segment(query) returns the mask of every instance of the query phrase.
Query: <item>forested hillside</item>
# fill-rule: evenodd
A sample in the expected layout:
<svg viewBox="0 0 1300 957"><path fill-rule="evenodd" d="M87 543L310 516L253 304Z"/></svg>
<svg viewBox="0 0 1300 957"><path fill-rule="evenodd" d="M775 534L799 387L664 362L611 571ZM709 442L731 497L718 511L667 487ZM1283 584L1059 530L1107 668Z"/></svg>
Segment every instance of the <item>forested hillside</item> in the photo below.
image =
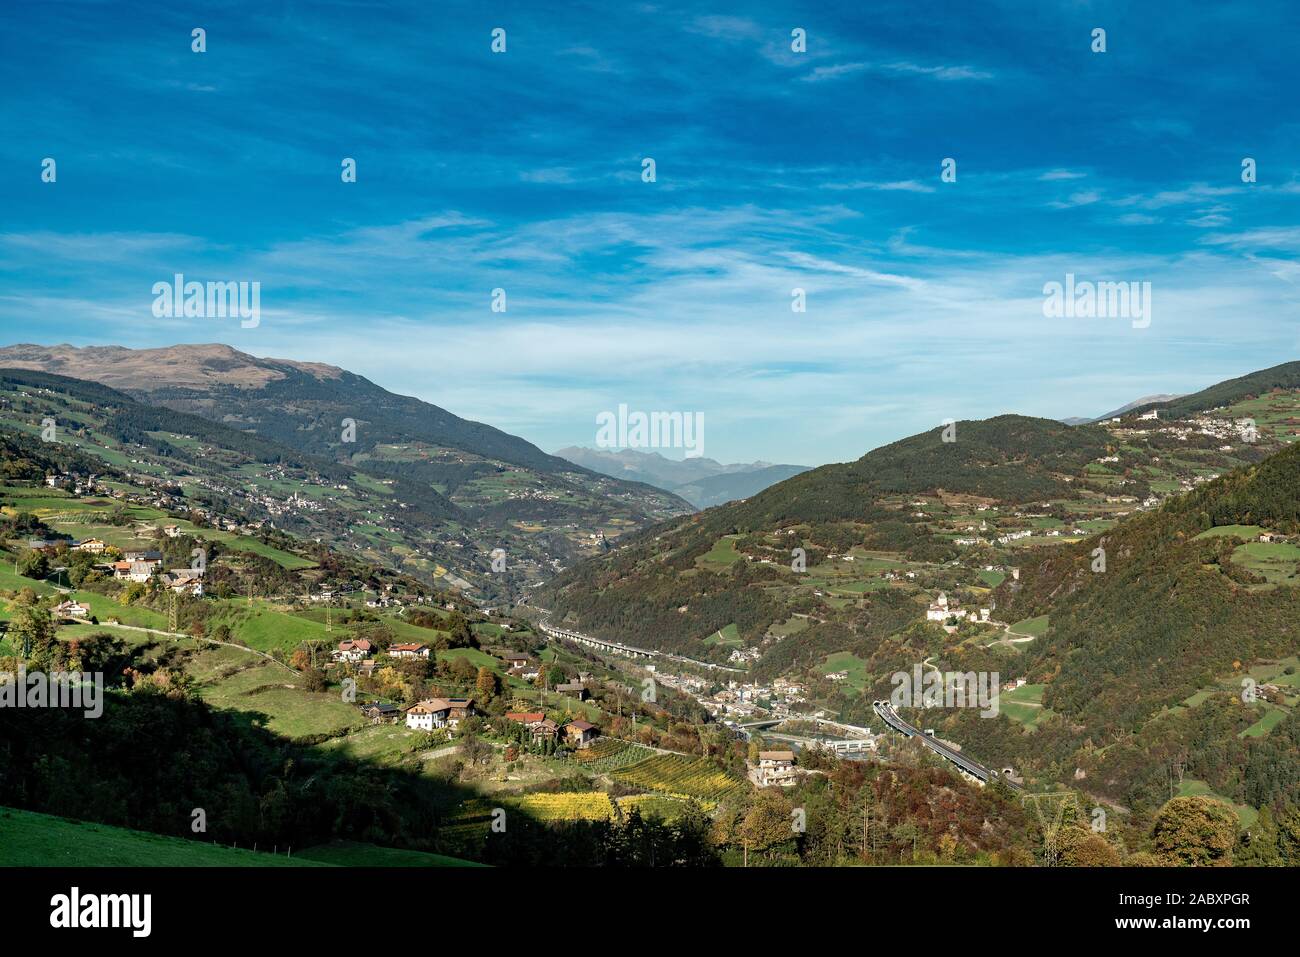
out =
<svg viewBox="0 0 1300 957"><path fill-rule="evenodd" d="M1007 615L1015 619L1050 613L1051 629L1036 649L1031 671L1051 677L1043 704L1098 728L1134 728L1156 708L1179 701L1214 678L1256 658L1292 654L1300 644L1300 592L1295 583L1273 582L1233 560L1244 538L1258 537L1252 526L1292 535L1300 531L1300 447L1292 447L1251 468L1234 472L1102 534L1024 567L1019 581L1006 581L999 591ZM1097 548L1104 549L1105 572L1092 572Z"/></svg>
<svg viewBox="0 0 1300 957"><path fill-rule="evenodd" d="M830 465L799 474L748 499L641 532L612 554L578 566L558 578L546 591L555 608L594 630L620 633L635 641L666 648L689 649L701 637L735 622L742 638L756 639L794 611L809 611L774 589L791 582L791 547L803 547L812 566L818 557L860 545L930 562L944 562L959 554L947 536L934 533L929 515L907 510L905 496L936 492L1015 504L1079 490L1087 483L1068 484L1064 479L1107 449L1107 433L1099 427L1070 427L1055 421L1010 415L955 423L955 441L945 442L940 428L871 451L853 463ZM760 562L713 563L707 558L722 536L737 536L734 549L760 557Z"/></svg>

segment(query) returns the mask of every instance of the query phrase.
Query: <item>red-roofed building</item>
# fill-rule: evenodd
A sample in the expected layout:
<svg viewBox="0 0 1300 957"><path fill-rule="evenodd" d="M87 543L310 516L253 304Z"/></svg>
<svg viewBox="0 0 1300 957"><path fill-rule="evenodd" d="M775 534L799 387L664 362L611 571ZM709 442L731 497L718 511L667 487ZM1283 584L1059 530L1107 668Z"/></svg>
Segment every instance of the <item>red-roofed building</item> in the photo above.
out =
<svg viewBox="0 0 1300 957"><path fill-rule="evenodd" d="M372 643L366 639L357 639L355 640L345 640L340 642L334 656L339 659L351 662L357 662L370 656L373 652Z"/></svg>

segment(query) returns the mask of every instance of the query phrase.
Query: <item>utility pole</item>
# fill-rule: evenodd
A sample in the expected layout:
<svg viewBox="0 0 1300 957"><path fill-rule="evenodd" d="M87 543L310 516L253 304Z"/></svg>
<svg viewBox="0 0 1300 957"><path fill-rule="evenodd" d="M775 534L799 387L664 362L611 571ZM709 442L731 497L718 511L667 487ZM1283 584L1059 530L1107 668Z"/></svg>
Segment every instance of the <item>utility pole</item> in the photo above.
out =
<svg viewBox="0 0 1300 957"><path fill-rule="evenodd" d="M170 598L169 619L169 630L175 633L178 629L178 601L176 592L172 590Z"/></svg>

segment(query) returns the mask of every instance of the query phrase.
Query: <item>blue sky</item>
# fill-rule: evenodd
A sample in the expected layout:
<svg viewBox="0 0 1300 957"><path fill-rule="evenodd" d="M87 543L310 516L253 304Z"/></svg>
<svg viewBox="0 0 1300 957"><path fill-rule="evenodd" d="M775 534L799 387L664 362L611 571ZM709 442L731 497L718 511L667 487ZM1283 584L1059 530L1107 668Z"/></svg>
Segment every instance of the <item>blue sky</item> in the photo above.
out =
<svg viewBox="0 0 1300 957"><path fill-rule="evenodd" d="M1097 414L1147 393L1185 391L1297 357L1300 210L1294 4L962 3L629 4L274 2L220 4L45 3L3 6L0 69L0 341L145 346L221 341L257 355L329 362L530 439L546 449L595 442L595 416L618 407L704 413L707 456L817 464L845 459L943 421L1016 411L1047 416ZM189 279L260 281L262 322L153 317L151 286L179 271ZM1152 283L1152 324L1140 329L1121 319L1045 318L1042 286L1065 277ZM357 183L340 182L342 158L357 159ZM1258 182L1241 183L1242 158L1257 160ZM192 28L207 30L207 53L191 53ZM57 182L41 183L42 158L57 160ZM941 160L957 160L957 182L940 182ZM490 311L492 289L506 289L508 312ZM806 289L807 312L790 311L792 288ZM493 28L506 29L506 53L490 52ZM1090 52L1094 27L1106 29L1106 53ZM643 158L656 160L657 183L641 182ZM791 51L792 29L806 30L807 52Z"/></svg>

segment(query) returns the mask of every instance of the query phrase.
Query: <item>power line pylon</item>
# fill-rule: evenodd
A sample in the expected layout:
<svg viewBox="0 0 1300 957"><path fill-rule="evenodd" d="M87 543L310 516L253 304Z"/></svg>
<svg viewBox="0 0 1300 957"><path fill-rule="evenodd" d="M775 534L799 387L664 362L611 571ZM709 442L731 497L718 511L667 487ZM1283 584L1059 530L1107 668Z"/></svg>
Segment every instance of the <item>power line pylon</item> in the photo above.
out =
<svg viewBox="0 0 1300 957"><path fill-rule="evenodd" d="M1082 816L1082 811L1075 791L1063 791L1046 793L1026 793L1021 795L1021 805L1032 804L1043 833L1043 847L1044 861L1050 866L1054 866L1059 856L1057 841L1060 832L1065 823L1067 809L1072 809L1074 813L1072 819L1076 820Z"/></svg>

